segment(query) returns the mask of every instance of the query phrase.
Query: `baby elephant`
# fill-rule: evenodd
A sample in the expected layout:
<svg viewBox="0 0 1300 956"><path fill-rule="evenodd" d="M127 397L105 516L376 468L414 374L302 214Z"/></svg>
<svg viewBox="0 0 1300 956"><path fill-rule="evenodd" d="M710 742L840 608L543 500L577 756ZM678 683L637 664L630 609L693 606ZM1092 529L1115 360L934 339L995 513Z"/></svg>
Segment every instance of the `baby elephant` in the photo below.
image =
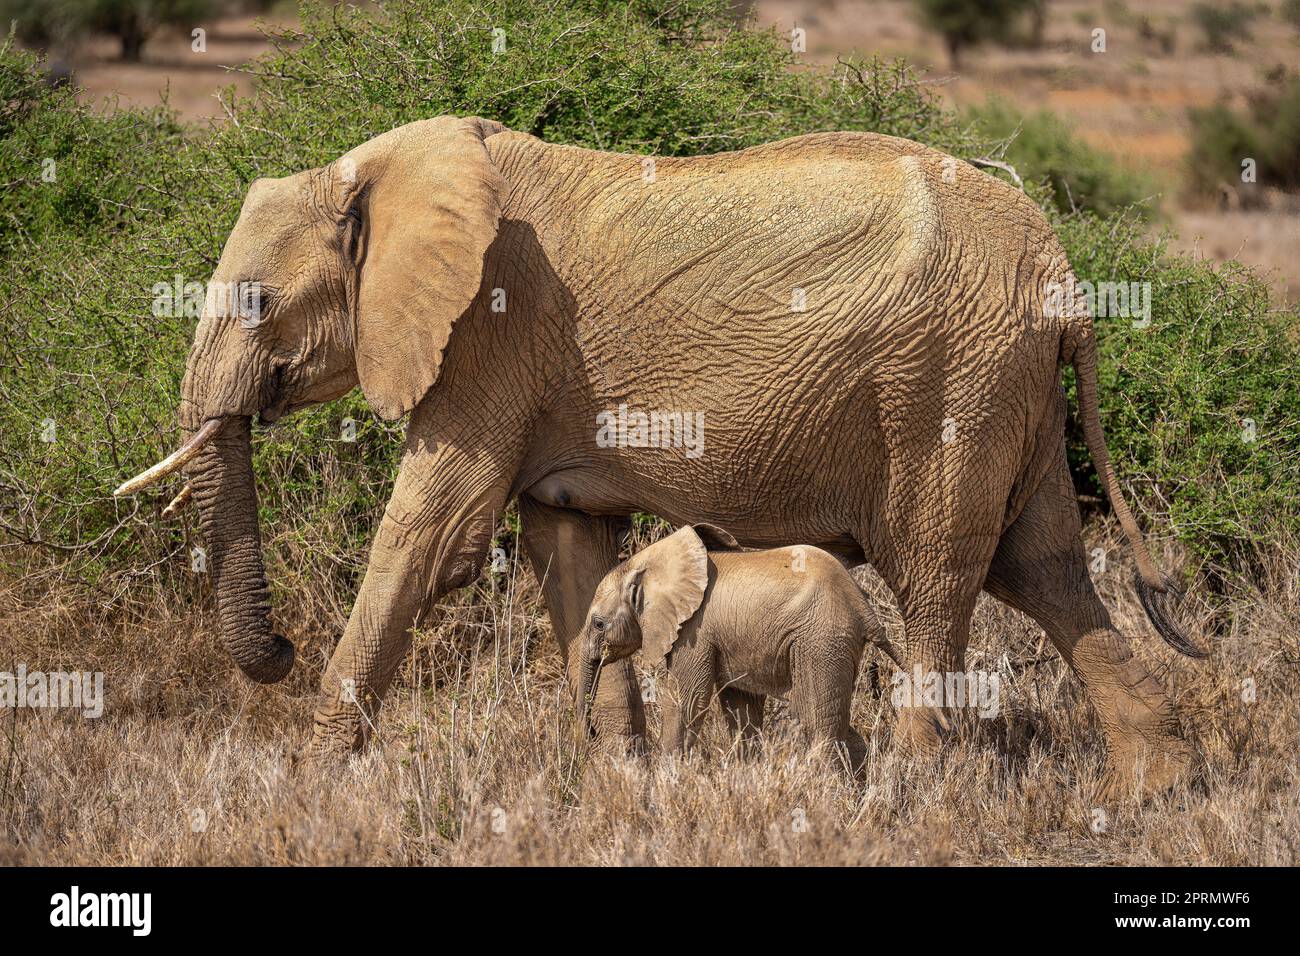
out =
<svg viewBox="0 0 1300 956"><path fill-rule="evenodd" d="M867 751L864 740L849 724L851 696L863 647L874 642L902 667L882 629L847 570L831 555L810 545L744 552L730 535L710 525L686 526L621 563L600 582L576 646L580 655L579 714L584 726L601 668L644 648L649 666L666 659L669 677L668 693L661 694L664 747L679 752L693 744L716 688L729 725L749 745L760 731L766 695L790 694L791 708L810 742L833 741L846 748L851 768L859 769Z"/></svg>

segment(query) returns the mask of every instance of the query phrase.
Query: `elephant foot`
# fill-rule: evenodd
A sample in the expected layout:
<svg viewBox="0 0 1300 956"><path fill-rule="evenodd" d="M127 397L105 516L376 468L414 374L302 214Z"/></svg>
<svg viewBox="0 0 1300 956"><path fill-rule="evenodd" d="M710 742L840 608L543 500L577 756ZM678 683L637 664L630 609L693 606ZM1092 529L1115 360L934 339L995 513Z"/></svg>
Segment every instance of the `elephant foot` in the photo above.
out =
<svg viewBox="0 0 1300 956"><path fill-rule="evenodd" d="M296 773L330 777L346 766L355 752L352 748L340 745L336 742L312 738L295 754L290 766Z"/></svg>
<svg viewBox="0 0 1300 956"><path fill-rule="evenodd" d="M908 706L897 709L898 719L894 733L901 751L910 756L927 759L938 755L951 731L951 726L946 716L936 708Z"/></svg>
<svg viewBox="0 0 1300 956"><path fill-rule="evenodd" d="M1144 803L1151 799L1203 781L1199 757L1191 744L1179 737L1171 736L1159 741L1145 741L1139 746L1118 748L1110 751L1100 793L1101 801L1108 803L1132 802Z"/></svg>
<svg viewBox="0 0 1300 956"><path fill-rule="evenodd" d="M289 756L288 771L295 779L317 783L323 780L334 780L347 766L350 758L354 752L350 747L342 746L335 740L313 736L292 750Z"/></svg>
<svg viewBox="0 0 1300 956"><path fill-rule="evenodd" d="M760 758L763 752L763 744L761 739L750 739L736 739L733 743L733 751L738 760L744 762L752 762Z"/></svg>
<svg viewBox="0 0 1300 956"><path fill-rule="evenodd" d="M304 749L304 758L310 760L334 761L359 751L364 747L368 738L366 721L354 706L341 710L318 708L314 716L312 734Z"/></svg>
<svg viewBox="0 0 1300 956"><path fill-rule="evenodd" d="M333 749L324 749L314 746L314 741L309 741L291 753L288 766L291 774L299 778L316 778L332 776L338 768L344 765L350 752Z"/></svg>
<svg viewBox="0 0 1300 956"><path fill-rule="evenodd" d="M341 762L360 750L360 746L350 745L346 739L321 737L314 734L301 749L301 760L305 763L331 764Z"/></svg>
<svg viewBox="0 0 1300 956"><path fill-rule="evenodd" d="M649 751L644 735L637 733L625 733L599 729L592 743L592 753L618 758L633 757L641 758L647 756Z"/></svg>
<svg viewBox="0 0 1300 956"><path fill-rule="evenodd" d="M1198 751L1183 735L1173 702L1135 657L1118 664L1106 693L1097 695L1096 702L1106 742L1107 762L1102 789L1102 798L1113 802L1131 800L1141 802L1203 779Z"/></svg>
<svg viewBox="0 0 1300 956"><path fill-rule="evenodd" d="M835 743L835 752L836 762L850 780L863 781L866 777L868 747L863 737L851 728L847 736Z"/></svg>

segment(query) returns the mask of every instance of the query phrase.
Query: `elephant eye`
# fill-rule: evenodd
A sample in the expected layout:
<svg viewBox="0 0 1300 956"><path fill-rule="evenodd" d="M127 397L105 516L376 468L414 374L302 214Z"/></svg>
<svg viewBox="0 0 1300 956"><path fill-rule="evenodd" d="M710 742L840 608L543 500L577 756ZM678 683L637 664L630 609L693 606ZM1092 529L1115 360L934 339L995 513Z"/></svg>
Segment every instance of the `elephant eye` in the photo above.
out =
<svg viewBox="0 0 1300 956"><path fill-rule="evenodd" d="M591 622L594 629L599 632L603 632L608 626L606 621L602 618L597 616L593 616Z"/></svg>
<svg viewBox="0 0 1300 956"><path fill-rule="evenodd" d="M244 282L239 285L236 301L236 305L241 326L246 329L258 328L270 305L272 291L260 282Z"/></svg>

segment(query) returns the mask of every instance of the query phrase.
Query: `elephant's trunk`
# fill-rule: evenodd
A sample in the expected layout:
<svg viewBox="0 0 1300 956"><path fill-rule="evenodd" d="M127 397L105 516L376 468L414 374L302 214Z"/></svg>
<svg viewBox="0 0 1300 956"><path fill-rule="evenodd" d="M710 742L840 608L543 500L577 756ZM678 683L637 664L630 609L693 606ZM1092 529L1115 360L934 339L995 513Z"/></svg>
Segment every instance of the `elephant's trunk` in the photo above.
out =
<svg viewBox="0 0 1300 956"><path fill-rule="evenodd" d="M292 643L272 631L270 623L270 600L263 565L251 455L251 423L249 417L226 418L224 426L215 433L187 470L192 474L193 499L198 507L201 525L206 542L221 632L232 657L247 677L260 683L272 683L282 680L291 669L295 655Z"/></svg>
<svg viewBox="0 0 1300 956"><path fill-rule="evenodd" d="M591 711L598 680L603 663L599 655L600 643L598 638L593 641L584 636L578 643L577 651L580 657L576 707L579 733L594 737L595 729L591 724Z"/></svg>

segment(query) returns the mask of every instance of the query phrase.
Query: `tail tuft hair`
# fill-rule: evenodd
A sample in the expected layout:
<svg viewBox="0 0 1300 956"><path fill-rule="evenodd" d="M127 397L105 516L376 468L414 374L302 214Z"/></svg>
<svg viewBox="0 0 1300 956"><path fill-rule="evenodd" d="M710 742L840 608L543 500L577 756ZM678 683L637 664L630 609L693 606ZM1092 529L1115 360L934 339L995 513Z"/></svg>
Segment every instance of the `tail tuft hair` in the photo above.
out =
<svg viewBox="0 0 1300 956"><path fill-rule="evenodd" d="M1208 657L1208 653L1194 644L1177 621L1174 610L1182 594L1170 579L1165 579L1163 588L1155 588L1148 584L1139 571L1135 576L1134 584L1140 603L1152 624L1162 639L1173 649L1186 656L1199 659Z"/></svg>
<svg viewBox="0 0 1300 956"><path fill-rule="evenodd" d="M1079 415L1089 452L1113 511L1132 549L1137 568L1135 587L1140 601L1150 621L1163 640L1176 651L1192 658L1206 658L1208 654L1193 643L1178 623L1174 612L1182 594L1172 580L1162 575L1150 555L1137 524L1123 496L1112 465L1101 428L1097 390L1097 351L1091 325L1082 328L1068 329L1062 335L1062 353L1075 367L1079 405Z"/></svg>

